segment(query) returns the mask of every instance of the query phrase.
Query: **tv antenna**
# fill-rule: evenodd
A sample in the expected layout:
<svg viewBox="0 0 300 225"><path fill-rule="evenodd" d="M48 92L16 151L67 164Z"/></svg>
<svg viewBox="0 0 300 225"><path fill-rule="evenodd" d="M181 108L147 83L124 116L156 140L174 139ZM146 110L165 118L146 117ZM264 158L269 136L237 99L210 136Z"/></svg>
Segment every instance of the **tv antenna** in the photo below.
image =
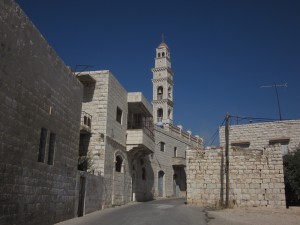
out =
<svg viewBox="0 0 300 225"><path fill-rule="evenodd" d="M282 119L282 118L280 106L279 97L277 88L279 87L283 87L287 88L288 87L287 83L281 84L276 84L276 83L273 85L268 85L259 87L262 88L275 88L276 95L277 99L277 103L279 112L279 117L281 121Z"/></svg>

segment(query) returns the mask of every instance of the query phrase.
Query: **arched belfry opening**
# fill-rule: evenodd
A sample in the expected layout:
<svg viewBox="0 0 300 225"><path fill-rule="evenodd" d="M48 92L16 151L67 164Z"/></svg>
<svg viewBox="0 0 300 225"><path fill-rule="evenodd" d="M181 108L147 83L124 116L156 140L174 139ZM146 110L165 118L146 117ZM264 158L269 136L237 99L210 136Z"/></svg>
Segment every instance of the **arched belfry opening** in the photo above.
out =
<svg viewBox="0 0 300 225"><path fill-rule="evenodd" d="M157 89L157 100L162 100L163 98L163 87L161 86L160 85Z"/></svg>
<svg viewBox="0 0 300 225"><path fill-rule="evenodd" d="M123 160L122 156L118 155L117 154L115 161L115 171L118 172L122 172Z"/></svg>
<svg viewBox="0 0 300 225"><path fill-rule="evenodd" d="M157 111L157 120L158 122L162 122L163 116L163 109L161 108L160 107Z"/></svg>

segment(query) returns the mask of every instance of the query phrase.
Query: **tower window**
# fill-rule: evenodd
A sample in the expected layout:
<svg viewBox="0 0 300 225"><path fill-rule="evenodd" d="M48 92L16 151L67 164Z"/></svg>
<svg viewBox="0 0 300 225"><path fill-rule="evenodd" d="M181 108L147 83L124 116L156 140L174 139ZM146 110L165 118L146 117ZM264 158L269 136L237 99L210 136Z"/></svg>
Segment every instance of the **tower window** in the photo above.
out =
<svg viewBox="0 0 300 225"><path fill-rule="evenodd" d="M160 122L162 121L163 113L163 109L161 108L160 107L157 111L157 121Z"/></svg>
<svg viewBox="0 0 300 225"><path fill-rule="evenodd" d="M161 86L160 85L157 89L157 100L162 100L163 98L163 87Z"/></svg>
<svg viewBox="0 0 300 225"><path fill-rule="evenodd" d="M160 53L158 53L158 57L160 57Z"/></svg>
<svg viewBox="0 0 300 225"><path fill-rule="evenodd" d="M118 107L117 108L117 112L116 119L121 125L122 123L122 110Z"/></svg>
<svg viewBox="0 0 300 225"><path fill-rule="evenodd" d="M160 142L160 151L164 152L165 150L165 143L164 142Z"/></svg>
<svg viewBox="0 0 300 225"><path fill-rule="evenodd" d="M162 57L166 56L165 55L164 51L163 53L162 51Z"/></svg>
<svg viewBox="0 0 300 225"><path fill-rule="evenodd" d="M177 157L177 147L174 147L174 157Z"/></svg>
<svg viewBox="0 0 300 225"><path fill-rule="evenodd" d="M172 118L171 117L171 109L169 109L168 112L168 119Z"/></svg>
<svg viewBox="0 0 300 225"><path fill-rule="evenodd" d="M168 89L168 97L171 98L172 96L172 90L170 86Z"/></svg>
<svg viewBox="0 0 300 225"><path fill-rule="evenodd" d="M117 155L116 158L115 167L115 171L118 172L122 172L122 168L123 160L121 156L119 155Z"/></svg>

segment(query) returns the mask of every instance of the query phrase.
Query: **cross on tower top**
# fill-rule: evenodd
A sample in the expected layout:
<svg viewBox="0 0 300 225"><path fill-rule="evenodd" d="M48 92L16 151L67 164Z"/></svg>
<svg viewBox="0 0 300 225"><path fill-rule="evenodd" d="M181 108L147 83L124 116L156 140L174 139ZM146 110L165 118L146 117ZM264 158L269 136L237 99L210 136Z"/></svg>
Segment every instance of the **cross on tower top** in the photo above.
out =
<svg viewBox="0 0 300 225"><path fill-rule="evenodd" d="M165 38L164 34L162 34L161 39L162 39L162 43L165 43Z"/></svg>

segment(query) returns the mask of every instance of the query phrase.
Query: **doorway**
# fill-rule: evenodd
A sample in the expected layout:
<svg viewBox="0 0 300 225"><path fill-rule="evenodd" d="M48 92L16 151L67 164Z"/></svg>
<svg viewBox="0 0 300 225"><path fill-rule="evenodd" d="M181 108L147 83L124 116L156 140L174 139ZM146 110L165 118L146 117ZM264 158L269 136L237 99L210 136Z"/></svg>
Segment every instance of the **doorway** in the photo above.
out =
<svg viewBox="0 0 300 225"><path fill-rule="evenodd" d="M162 171L159 171L158 176L158 195L159 197L163 197L164 195L164 174L166 174Z"/></svg>

